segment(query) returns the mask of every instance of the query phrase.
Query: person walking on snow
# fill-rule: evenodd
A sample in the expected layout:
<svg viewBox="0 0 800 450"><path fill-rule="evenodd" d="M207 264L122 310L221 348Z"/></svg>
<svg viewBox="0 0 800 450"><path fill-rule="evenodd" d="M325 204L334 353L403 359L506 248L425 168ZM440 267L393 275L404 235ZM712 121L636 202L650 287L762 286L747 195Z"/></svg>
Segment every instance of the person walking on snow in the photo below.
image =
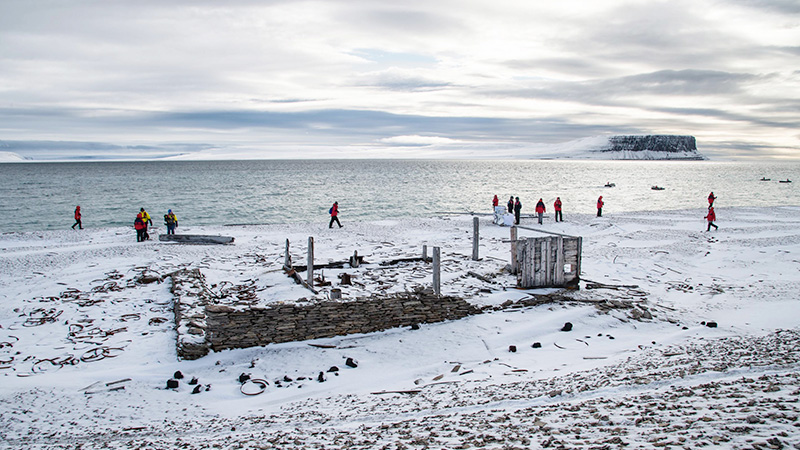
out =
<svg viewBox="0 0 800 450"><path fill-rule="evenodd" d="M543 218L543 215L546 210L545 209L545 205L542 198L540 198L537 203L535 209L536 214L537 212L538 218L538 222L541 226Z"/></svg>
<svg viewBox="0 0 800 450"><path fill-rule="evenodd" d="M79 229L82 229L81 215L80 206L76 206L74 213L75 224L73 224L72 229L74 229L76 225L79 226Z"/></svg>
<svg viewBox="0 0 800 450"><path fill-rule="evenodd" d="M602 209L604 204L603 197L604 196L599 196L598 200L597 201L597 217L601 217L602 215Z"/></svg>
<svg viewBox="0 0 800 450"><path fill-rule="evenodd" d="M560 221L563 222L562 207L562 203L560 199L560 197L557 197L554 203L555 217L555 221L558 222Z"/></svg>
<svg viewBox="0 0 800 450"><path fill-rule="evenodd" d="M519 197L516 197L516 201L514 202L513 206L515 217L515 224L519 225L520 223L520 217L522 205L519 199Z"/></svg>
<svg viewBox="0 0 800 450"><path fill-rule="evenodd" d="M507 204L508 213L510 214L514 212L514 198L515 197L511 196Z"/></svg>
<svg viewBox="0 0 800 450"><path fill-rule="evenodd" d="M142 216L142 220L144 224L144 229L143 233L144 237L144 240L149 240L150 238L149 234L148 233L148 225L152 225L152 221L150 215L146 212L144 208L140 208L140 212Z"/></svg>
<svg viewBox="0 0 800 450"><path fill-rule="evenodd" d="M141 211L137 216L134 222L134 227L137 233L137 242L142 242L145 240L146 226L142 216Z"/></svg>
<svg viewBox="0 0 800 450"><path fill-rule="evenodd" d="M338 203L339 202L335 201L329 211L331 218L329 225L329 228L332 228L333 223L336 222L338 225L340 229L342 226L338 218Z"/></svg>
<svg viewBox="0 0 800 450"><path fill-rule="evenodd" d="M707 219L708 223L707 231L709 231L712 226L716 229L717 231L718 227L717 225L713 223L716 219L715 212L713 206L709 206L708 210L708 214L704 217Z"/></svg>
<svg viewBox="0 0 800 450"><path fill-rule="evenodd" d="M499 200L497 195L494 195L493 202L492 200L493 209L499 205Z"/></svg>
<svg viewBox="0 0 800 450"><path fill-rule="evenodd" d="M711 192L708 197L709 208L713 206L713 203L717 197L716 196L715 197L713 192Z"/></svg>
<svg viewBox="0 0 800 450"><path fill-rule="evenodd" d="M175 229L178 225L178 221L175 215L171 209L170 209L166 215L164 215L164 221L167 228L167 234L175 235Z"/></svg>

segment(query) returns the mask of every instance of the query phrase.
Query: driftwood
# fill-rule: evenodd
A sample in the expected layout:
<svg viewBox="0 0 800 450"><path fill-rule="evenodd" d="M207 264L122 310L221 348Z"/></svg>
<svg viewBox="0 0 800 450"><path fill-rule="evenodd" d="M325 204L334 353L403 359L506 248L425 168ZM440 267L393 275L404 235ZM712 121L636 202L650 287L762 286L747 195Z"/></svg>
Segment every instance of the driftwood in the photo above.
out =
<svg viewBox="0 0 800 450"><path fill-rule="evenodd" d="M297 284L301 284L315 294L319 293L303 279L297 272L294 268L284 267L287 275L288 276L294 279Z"/></svg>
<svg viewBox="0 0 800 450"><path fill-rule="evenodd" d="M388 261L381 262L380 265L383 266L396 265L400 263L409 262L427 262L431 260L431 258L415 257L409 258L401 258Z"/></svg>
<svg viewBox="0 0 800 450"><path fill-rule="evenodd" d="M637 285L618 285L606 284L584 279L586 283L585 286L586 289L617 289L621 288L626 289L637 289L640 287Z"/></svg>
<svg viewBox="0 0 800 450"><path fill-rule="evenodd" d="M478 274L472 271L468 271L467 274L487 283L491 284L495 284L496 283L492 280L484 276Z"/></svg>
<svg viewBox="0 0 800 450"><path fill-rule="evenodd" d="M159 241L168 241L180 243L195 244L229 244L234 242L234 238L230 236L208 235L195 235L173 234L159 234Z"/></svg>
<svg viewBox="0 0 800 450"><path fill-rule="evenodd" d="M372 392L371 394L375 395L390 394L416 394L422 391L418 390L401 390L387 391L383 390L385 391Z"/></svg>
<svg viewBox="0 0 800 450"><path fill-rule="evenodd" d="M350 261L337 261L324 264L314 264L313 267L314 270L319 269L341 269L352 265ZM308 270L308 265L293 265L292 267L299 272L304 272ZM369 264L369 262L364 260L364 256L357 256L357 264Z"/></svg>

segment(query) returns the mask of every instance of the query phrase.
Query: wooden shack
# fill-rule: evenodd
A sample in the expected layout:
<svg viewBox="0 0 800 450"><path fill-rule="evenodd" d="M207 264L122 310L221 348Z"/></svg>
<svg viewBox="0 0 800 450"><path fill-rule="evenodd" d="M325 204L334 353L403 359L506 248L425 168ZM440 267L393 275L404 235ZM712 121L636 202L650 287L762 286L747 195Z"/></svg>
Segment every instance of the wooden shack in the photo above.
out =
<svg viewBox="0 0 800 450"><path fill-rule="evenodd" d="M522 227L512 227L511 231L512 259L512 272L517 275L517 286L523 288L563 287L577 286L580 279L582 238L544 231L532 228ZM526 237L518 237L518 228L535 231L546 236Z"/></svg>

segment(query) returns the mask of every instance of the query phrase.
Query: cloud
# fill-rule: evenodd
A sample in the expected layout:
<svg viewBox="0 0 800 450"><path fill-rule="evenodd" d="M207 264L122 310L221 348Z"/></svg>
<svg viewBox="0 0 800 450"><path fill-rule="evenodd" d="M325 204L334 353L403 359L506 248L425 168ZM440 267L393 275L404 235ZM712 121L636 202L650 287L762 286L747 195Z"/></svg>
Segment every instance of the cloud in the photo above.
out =
<svg viewBox="0 0 800 450"><path fill-rule="evenodd" d="M456 144L460 141L452 139L435 136L403 135L405 136L396 136L380 139L379 142L386 144L401 146L425 146L437 144Z"/></svg>
<svg viewBox="0 0 800 450"><path fill-rule="evenodd" d="M0 1L0 137L22 141L109 142L119 146L184 142L220 146L269 141L289 145L365 145L397 136L434 136L466 142L560 142L603 133L658 133L695 134L701 142L722 142L720 130L735 123L738 140L765 154L798 147L798 138L786 125L800 122L800 78L797 71L798 2L743 0L722 3L714 0L557 2L454 0L381 3L365 0L233 0L225 3L182 0L171 2L53 2L48 0Z"/></svg>

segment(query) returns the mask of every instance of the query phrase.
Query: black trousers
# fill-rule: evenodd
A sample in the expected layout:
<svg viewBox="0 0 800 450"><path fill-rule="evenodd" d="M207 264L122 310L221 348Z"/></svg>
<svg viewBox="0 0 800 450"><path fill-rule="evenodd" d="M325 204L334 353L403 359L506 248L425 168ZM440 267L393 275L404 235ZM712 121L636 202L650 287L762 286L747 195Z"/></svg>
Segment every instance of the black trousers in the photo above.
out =
<svg viewBox="0 0 800 450"><path fill-rule="evenodd" d="M79 226L80 229L82 229L82 224L80 219L76 219L75 225L74 223L72 227L74 230L75 226Z"/></svg>
<svg viewBox="0 0 800 450"><path fill-rule="evenodd" d="M561 212L560 210L555 212L555 220L556 222L560 221L564 221L563 220L562 210Z"/></svg>
<svg viewBox="0 0 800 450"><path fill-rule="evenodd" d="M341 227L342 227L341 223L339 221L338 216L331 216L331 219L329 224L329 228L332 228L334 222L336 222L340 228Z"/></svg>
<svg viewBox="0 0 800 450"><path fill-rule="evenodd" d="M139 229L141 230L136 230L137 232L137 242L141 242L145 241L145 237L146 231L145 229Z"/></svg>

